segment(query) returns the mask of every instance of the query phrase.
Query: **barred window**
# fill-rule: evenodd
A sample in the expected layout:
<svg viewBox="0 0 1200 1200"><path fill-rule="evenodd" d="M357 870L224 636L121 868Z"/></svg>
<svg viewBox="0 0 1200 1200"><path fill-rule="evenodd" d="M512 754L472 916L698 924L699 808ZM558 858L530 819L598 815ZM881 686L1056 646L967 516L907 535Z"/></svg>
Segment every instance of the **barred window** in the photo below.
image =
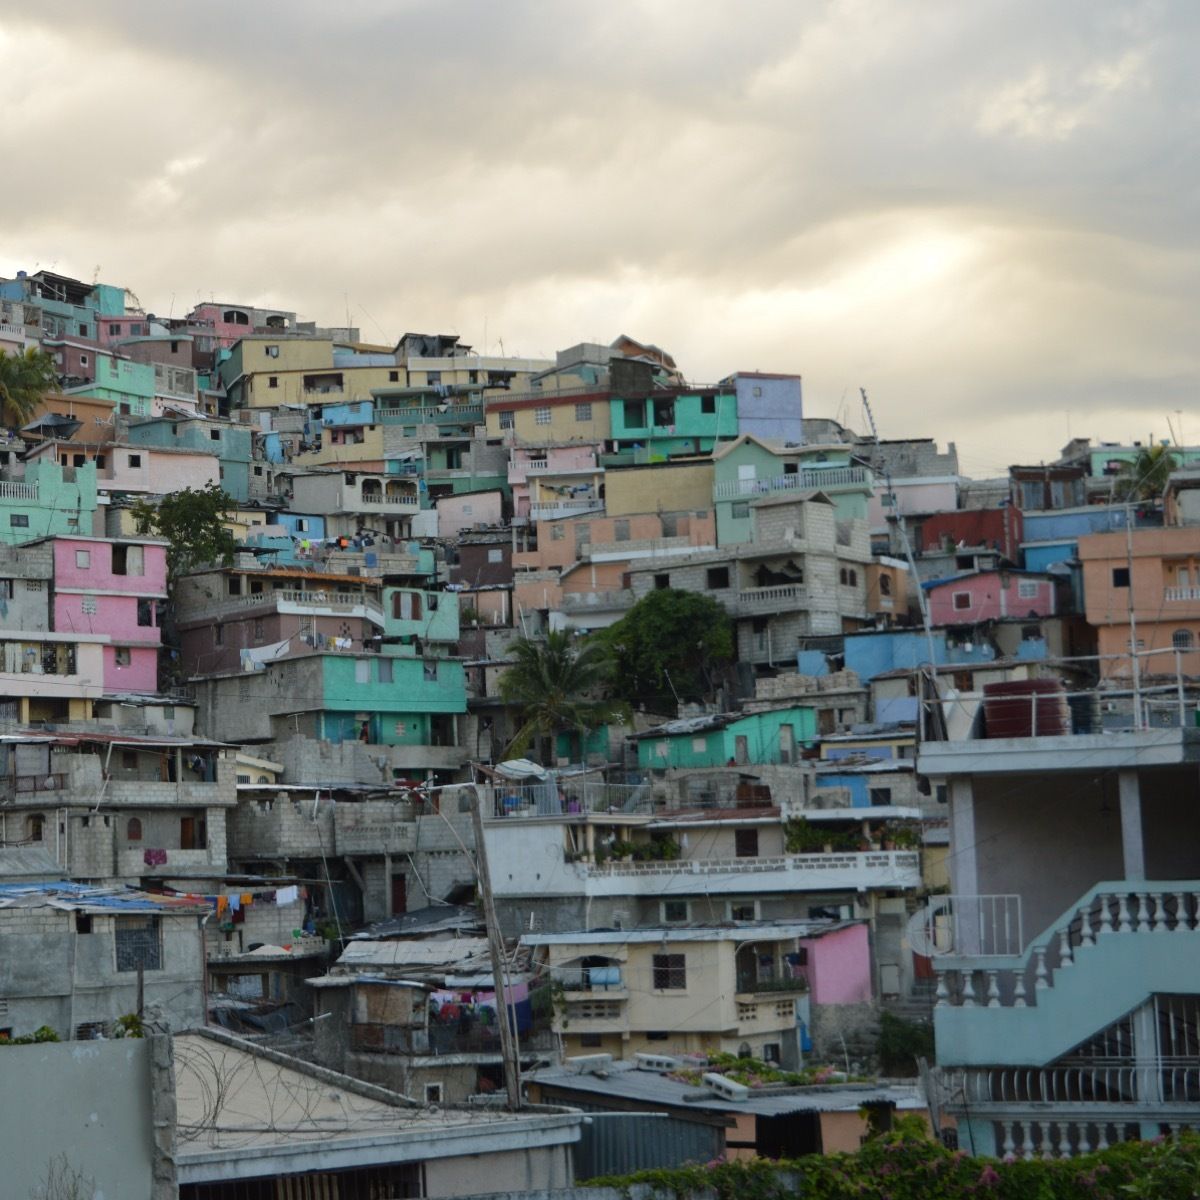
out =
<svg viewBox="0 0 1200 1200"><path fill-rule="evenodd" d="M503 430L510 430L514 428L515 418L513 411L501 411L499 414L499 427Z"/></svg>
<svg viewBox="0 0 1200 1200"><path fill-rule="evenodd" d="M653 989L658 990L686 990L686 977L685 954L655 954L653 958Z"/></svg>
<svg viewBox="0 0 1200 1200"><path fill-rule="evenodd" d="M133 972L140 967L144 970L162 970L160 918L152 915L129 915L115 917L116 971L121 972Z"/></svg>
<svg viewBox="0 0 1200 1200"><path fill-rule="evenodd" d="M534 410L535 424L540 425L547 425L551 423L551 409L548 407L539 407Z"/></svg>

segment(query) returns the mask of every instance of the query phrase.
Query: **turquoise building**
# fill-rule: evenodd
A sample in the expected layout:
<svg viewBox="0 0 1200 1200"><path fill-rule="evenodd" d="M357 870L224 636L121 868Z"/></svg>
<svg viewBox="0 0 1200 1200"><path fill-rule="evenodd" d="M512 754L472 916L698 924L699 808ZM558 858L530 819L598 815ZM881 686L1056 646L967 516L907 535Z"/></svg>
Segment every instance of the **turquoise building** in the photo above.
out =
<svg viewBox="0 0 1200 1200"><path fill-rule="evenodd" d="M156 389L155 368L154 363L141 363L115 357L109 354L98 354L96 358L94 382L77 388L67 389L67 394L93 396L112 401L117 405L116 411L122 414L150 418L153 414L153 403Z"/></svg>
<svg viewBox="0 0 1200 1200"><path fill-rule="evenodd" d="M0 542L13 545L52 535L77 534L91 535L97 503L96 472L93 462L77 467L63 467L52 460L27 462L23 480L0 481Z"/></svg>
<svg viewBox="0 0 1200 1200"><path fill-rule="evenodd" d="M873 471L854 458L853 447L846 445L791 447L767 443L751 435L744 435L714 451L714 508L716 513L718 544L722 546L749 542L754 538L750 503L755 499L797 491L819 490L832 500L838 520L866 520L874 485Z"/></svg>
<svg viewBox="0 0 1200 1200"><path fill-rule="evenodd" d="M718 442L738 437L737 397L733 389L705 388L689 390L665 390L637 398L609 397L611 436L617 452L604 458L605 465L660 462L676 457L710 453Z"/></svg>
<svg viewBox="0 0 1200 1200"><path fill-rule="evenodd" d="M129 444L212 453L220 461L220 476L222 489L240 504L248 501L253 434L250 428L236 423L199 419L160 417L131 424L126 435Z"/></svg>
<svg viewBox="0 0 1200 1200"><path fill-rule="evenodd" d="M639 768L647 769L722 767L732 762L738 765L769 765L795 762L800 748L814 745L817 737L816 710L806 707L791 708L737 716L728 714L674 721L636 736Z"/></svg>

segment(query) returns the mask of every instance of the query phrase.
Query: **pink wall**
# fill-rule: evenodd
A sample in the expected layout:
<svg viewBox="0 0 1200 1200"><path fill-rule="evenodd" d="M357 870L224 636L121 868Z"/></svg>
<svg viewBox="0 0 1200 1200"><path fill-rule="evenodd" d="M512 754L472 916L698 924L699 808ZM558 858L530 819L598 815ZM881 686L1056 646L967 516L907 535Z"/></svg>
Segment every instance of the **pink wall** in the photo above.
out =
<svg viewBox="0 0 1200 1200"><path fill-rule="evenodd" d="M852 1004L870 1002L873 997L869 932L866 924L857 924L816 938L800 940L799 946L807 951L807 970L811 999L814 1004Z"/></svg>
<svg viewBox="0 0 1200 1200"><path fill-rule="evenodd" d="M1055 583L1051 580L1040 576L991 571L951 580L929 590L929 606L931 619L934 625L962 624L1007 617L1021 618L1055 614ZM1034 595L1021 596L1022 585Z"/></svg>
<svg viewBox="0 0 1200 1200"><path fill-rule="evenodd" d="M104 686L106 691L153 693L157 692L158 651L151 647L129 647L130 663L119 667L116 662L116 646L104 646Z"/></svg>
<svg viewBox="0 0 1200 1200"><path fill-rule="evenodd" d="M80 588L92 591L132 592L142 596L163 596L166 590L166 546L157 543L129 542L122 540L123 544L141 546L143 550L143 569L140 575L114 575L112 569L113 541L90 541L68 538L55 538L54 543L54 575L56 588ZM78 551L86 552L90 561L86 567L77 564ZM95 632L109 634L113 630L97 628Z"/></svg>
<svg viewBox="0 0 1200 1200"><path fill-rule="evenodd" d="M117 643L137 642L161 644L161 630L157 627L139 625L137 621L138 596L85 595L75 592L57 592L55 598L55 632L68 633L107 634ZM84 599L97 610L93 613L84 612Z"/></svg>
<svg viewBox="0 0 1200 1200"><path fill-rule="evenodd" d="M502 493L496 492L475 493L440 497L436 502L439 537L454 537L461 529L469 529L478 524L484 524L493 526L502 524ZM471 512L464 512L468 507Z"/></svg>

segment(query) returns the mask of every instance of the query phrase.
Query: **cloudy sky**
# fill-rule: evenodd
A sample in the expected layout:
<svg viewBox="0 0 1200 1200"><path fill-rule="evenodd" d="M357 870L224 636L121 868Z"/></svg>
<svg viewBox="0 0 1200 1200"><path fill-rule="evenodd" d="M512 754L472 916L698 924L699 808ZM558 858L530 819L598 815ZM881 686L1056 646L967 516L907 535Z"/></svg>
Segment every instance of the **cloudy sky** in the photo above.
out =
<svg viewBox="0 0 1200 1200"><path fill-rule="evenodd" d="M860 423L859 386L869 390L884 435L921 434L956 440L967 473L1000 473L1011 461L1051 458L1070 434L1109 438L1164 436L1182 409L1185 440L1199 442L1197 300L1200 272L1197 41L1200 7L1185 3L1017 0L840 1L492 0L210 0L189 6L152 0L0 0L0 54L6 83L0 141L7 185L0 235L0 273L40 266L132 287L150 311L183 313L202 297L279 305L331 324L353 320L368 338L386 342L405 329L450 330L494 352L537 354L623 332L669 347L691 379L711 380L738 368L802 372L807 412Z"/></svg>

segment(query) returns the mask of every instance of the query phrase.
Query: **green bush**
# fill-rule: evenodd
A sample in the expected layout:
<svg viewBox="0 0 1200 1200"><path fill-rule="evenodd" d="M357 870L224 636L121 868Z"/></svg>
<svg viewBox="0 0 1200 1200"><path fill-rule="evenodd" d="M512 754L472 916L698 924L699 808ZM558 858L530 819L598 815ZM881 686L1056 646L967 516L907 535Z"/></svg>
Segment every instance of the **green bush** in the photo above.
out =
<svg viewBox="0 0 1200 1200"><path fill-rule="evenodd" d="M893 1132L871 1139L855 1154L815 1155L792 1163L757 1160L642 1172L628 1177L590 1180L588 1186L612 1186L626 1191L632 1183L653 1185L662 1197L688 1198L710 1188L722 1200L944 1200L972 1197L984 1200L1193 1200L1200 1192L1200 1136L1185 1132L1179 1139L1127 1143L1074 1159L998 1161L950 1151L927 1137Z"/></svg>
<svg viewBox="0 0 1200 1200"><path fill-rule="evenodd" d="M917 1074L916 1058L924 1056L932 1062L934 1055L934 1037L932 1025L908 1021L886 1011L881 1014L881 1021L878 1052L882 1074L896 1076L913 1076Z"/></svg>
<svg viewBox="0 0 1200 1200"><path fill-rule="evenodd" d="M9 1045L25 1045L60 1041L59 1034L52 1028L43 1024L33 1034L20 1036L14 1038L0 1034L0 1046Z"/></svg>

